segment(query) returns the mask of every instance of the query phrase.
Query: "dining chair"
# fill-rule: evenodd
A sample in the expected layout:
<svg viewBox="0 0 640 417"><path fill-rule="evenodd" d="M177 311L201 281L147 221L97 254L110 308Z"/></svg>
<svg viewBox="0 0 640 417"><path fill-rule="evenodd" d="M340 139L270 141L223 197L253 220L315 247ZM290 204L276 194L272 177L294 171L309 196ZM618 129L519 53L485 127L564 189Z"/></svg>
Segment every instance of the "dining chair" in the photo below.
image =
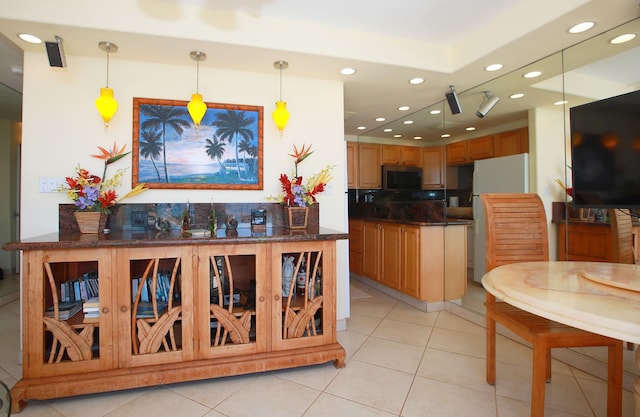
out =
<svg viewBox="0 0 640 417"><path fill-rule="evenodd" d="M490 293L486 291L486 379L491 386L496 384L496 323L500 324L523 339L531 345L533 351L531 399L531 417L544 417L545 383L551 380L551 348L559 348L595 346L606 346L608 350L608 372L607 417L621 416L622 390L622 341L561 324L530 313L504 302L500 302ZM528 193L487 193L480 195L485 214L486 232L486 265L487 271L504 264L533 261L549 261L547 220L543 203L538 194Z"/></svg>
<svg viewBox="0 0 640 417"><path fill-rule="evenodd" d="M610 220L612 242L612 262L617 263L636 264L633 243L633 229L631 216L629 210L617 209L609 209L608 212Z"/></svg>
<svg viewBox="0 0 640 417"><path fill-rule="evenodd" d="M611 239L612 261L614 263L635 264L636 262L633 241L633 228L631 216L629 210L617 209L609 209L608 213L610 221L611 233ZM626 342L626 346L628 350L633 350L635 347L632 342Z"/></svg>

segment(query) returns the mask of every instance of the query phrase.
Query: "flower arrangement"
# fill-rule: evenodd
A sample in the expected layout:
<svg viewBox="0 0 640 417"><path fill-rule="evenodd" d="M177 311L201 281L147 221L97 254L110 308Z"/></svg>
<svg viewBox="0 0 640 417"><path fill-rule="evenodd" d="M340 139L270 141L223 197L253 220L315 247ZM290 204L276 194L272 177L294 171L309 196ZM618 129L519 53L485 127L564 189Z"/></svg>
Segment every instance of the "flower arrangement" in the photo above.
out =
<svg viewBox="0 0 640 417"><path fill-rule="evenodd" d="M65 178L66 184L62 186L61 191L66 192L67 196L73 201L78 211L93 212L99 212L110 214L110 208L118 202L128 197L138 194L147 189L144 184L140 184L119 200L115 188L121 184L121 180L125 170L121 168L116 172L112 178L106 180L106 172L109 165L127 156L130 152L125 152L126 144L119 149L114 142L113 148L109 150L99 146L100 154L90 156L104 161L104 166L102 178L92 174L87 170L82 168L78 165L75 169L75 176Z"/></svg>
<svg viewBox="0 0 640 417"><path fill-rule="evenodd" d="M307 207L317 202L315 196L325 190L326 185L332 178L331 170L332 166L328 165L318 173L310 176L305 183L302 176L298 174L298 165L312 154L311 145L307 147L304 144L300 150L294 144L294 153L288 154L294 158L295 174L290 178L285 174L281 174L279 178L281 185L282 192L280 199L283 204L289 206Z"/></svg>

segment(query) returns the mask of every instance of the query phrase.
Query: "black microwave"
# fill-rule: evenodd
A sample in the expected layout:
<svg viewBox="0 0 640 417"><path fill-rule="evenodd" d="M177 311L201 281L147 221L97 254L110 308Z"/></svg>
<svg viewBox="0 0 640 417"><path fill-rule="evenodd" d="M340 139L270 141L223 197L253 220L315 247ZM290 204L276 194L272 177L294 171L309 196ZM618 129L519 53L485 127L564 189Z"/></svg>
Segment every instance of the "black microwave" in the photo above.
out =
<svg viewBox="0 0 640 417"><path fill-rule="evenodd" d="M382 187L384 190L397 191L412 191L421 190L422 184L422 169L419 167L399 165L382 165Z"/></svg>

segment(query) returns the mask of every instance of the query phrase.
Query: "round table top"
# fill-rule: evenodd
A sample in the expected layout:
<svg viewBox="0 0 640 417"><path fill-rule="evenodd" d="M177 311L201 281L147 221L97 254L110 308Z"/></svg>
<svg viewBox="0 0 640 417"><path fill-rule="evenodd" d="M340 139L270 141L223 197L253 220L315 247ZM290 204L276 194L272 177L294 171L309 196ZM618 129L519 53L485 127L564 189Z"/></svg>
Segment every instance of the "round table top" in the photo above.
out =
<svg viewBox="0 0 640 417"><path fill-rule="evenodd" d="M578 328L629 342L640 343L640 266L636 265L595 262L554 261L550 262L528 262L508 264L493 269L482 278L482 283L486 291L500 299L521 309L546 318Z"/></svg>

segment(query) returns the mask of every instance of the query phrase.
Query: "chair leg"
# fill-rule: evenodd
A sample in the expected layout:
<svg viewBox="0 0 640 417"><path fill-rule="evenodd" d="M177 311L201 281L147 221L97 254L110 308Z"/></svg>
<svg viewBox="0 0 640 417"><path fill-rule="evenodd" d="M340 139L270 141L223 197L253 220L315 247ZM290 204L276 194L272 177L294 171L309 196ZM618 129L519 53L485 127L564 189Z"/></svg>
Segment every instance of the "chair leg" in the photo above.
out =
<svg viewBox="0 0 640 417"><path fill-rule="evenodd" d="M617 341L617 343L608 346L608 379L607 402L607 417L620 417L622 413L622 390L623 346L622 341Z"/></svg>
<svg viewBox="0 0 640 417"><path fill-rule="evenodd" d="M544 411L545 393L547 373L547 366L550 361L549 356L548 358L549 349L545 344L538 340L533 342L532 384L531 407L531 417L544 417Z"/></svg>
<svg viewBox="0 0 640 417"><path fill-rule="evenodd" d="M496 323L490 314L486 314L486 375L487 383L494 386L496 382Z"/></svg>

